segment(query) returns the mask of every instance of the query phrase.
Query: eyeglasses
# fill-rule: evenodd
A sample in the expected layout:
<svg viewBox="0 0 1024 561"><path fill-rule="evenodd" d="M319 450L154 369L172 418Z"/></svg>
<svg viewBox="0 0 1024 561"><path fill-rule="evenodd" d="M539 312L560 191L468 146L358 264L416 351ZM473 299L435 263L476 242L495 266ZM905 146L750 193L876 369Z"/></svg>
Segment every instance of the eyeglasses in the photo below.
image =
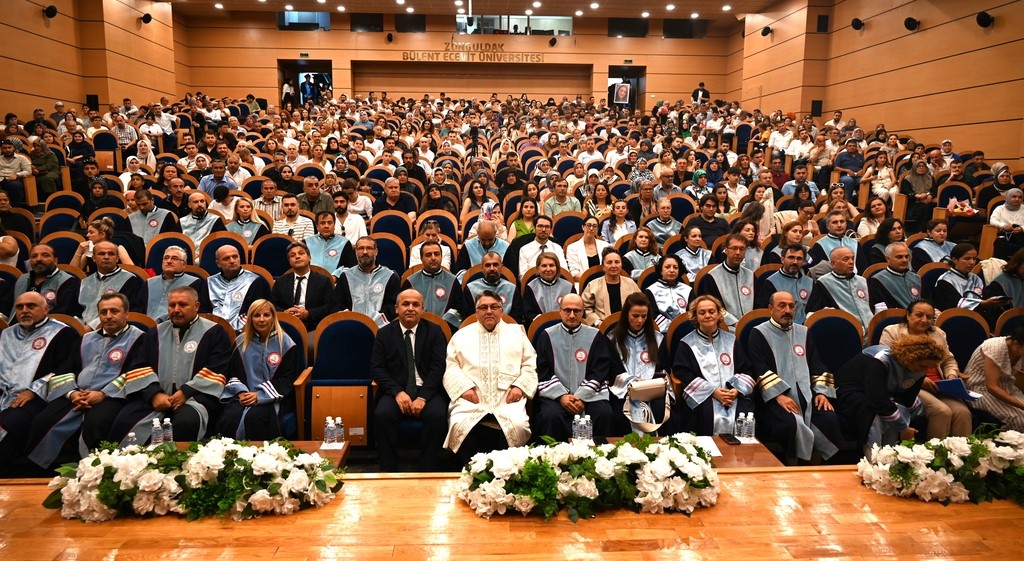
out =
<svg viewBox="0 0 1024 561"><path fill-rule="evenodd" d="M583 311L582 309L572 308L564 308L560 311L567 315L580 315L584 312Z"/></svg>
<svg viewBox="0 0 1024 561"><path fill-rule="evenodd" d="M288 237L289 236L293 236L294 232L294 228L290 228L287 232Z"/></svg>
<svg viewBox="0 0 1024 561"><path fill-rule="evenodd" d="M502 306L499 304L494 304L490 305L480 305L475 308L479 312L494 311L498 311L502 310Z"/></svg>
<svg viewBox="0 0 1024 561"><path fill-rule="evenodd" d="M181 257L168 255L163 257L163 261L185 261Z"/></svg>

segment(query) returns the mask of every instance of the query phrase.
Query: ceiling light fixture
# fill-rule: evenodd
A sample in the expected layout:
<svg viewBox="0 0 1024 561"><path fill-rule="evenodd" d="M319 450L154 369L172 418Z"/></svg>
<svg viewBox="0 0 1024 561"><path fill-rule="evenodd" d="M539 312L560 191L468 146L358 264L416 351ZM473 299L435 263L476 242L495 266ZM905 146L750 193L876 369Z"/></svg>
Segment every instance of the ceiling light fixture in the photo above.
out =
<svg viewBox="0 0 1024 561"><path fill-rule="evenodd" d="M530 16L533 14L533 10L531 9L526 9L525 11L525 15Z"/></svg>
<svg viewBox="0 0 1024 561"><path fill-rule="evenodd" d="M575 14L577 17L582 16L584 12L581 10L576 10Z"/></svg>
<svg viewBox="0 0 1024 561"><path fill-rule="evenodd" d="M463 8L458 8L457 11L458 14L465 14L465 9Z"/></svg>
<svg viewBox="0 0 1024 561"><path fill-rule="evenodd" d="M643 18L647 18L650 16L649 12L645 11L641 13L641 17Z"/></svg>
<svg viewBox="0 0 1024 561"><path fill-rule="evenodd" d="M463 6L463 0L455 0L454 3L455 6L459 7Z"/></svg>
<svg viewBox="0 0 1024 561"><path fill-rule="evenodd" d="M675 9L675 5L673 4L668 4L665 9L668 11L672 11Z"/></svg>
<svg viewBox="0 0 1024 561"><path fill-rule="evenodd" d="M594 2L590 4L590 8L593 9L597 9L600 7L598 3L596 2Z"/></svg>
<svg viewBox="0 0 1024 561"><path fill-rule="evenodd" d="M288 4L284 7L286 11L291 11L294 9L292 5Z"/></svg>
<svg viewBox="0 0 1024 561"><path fill-rule="evenodd" d="M696 19L700 17L700 14L697 12L692 12L690 15L691 19Z"/></svg>
<svg viewBox="0 0 1024 561"><path fill-rule="evenodd" d="M224 8L223 4L219 3L217 3L213 6L217 9L222 9Z"/></svg>
<svg viewBox="0 0 1024 561"><path fill-rule="evenodd" d="M722 6L722 10L726 12L730 11L732 9L731 5L726 4Z"/></svg>
<svg viewBox="0 0 1024 561"><path fill-rule="evenodd" d="M341 5L337 6L337 11L342 12L343 12L346 10L345 6Z"/></svg>
<svg viewBox="0 0 1024 561"><path fill-rule="evenodd" d="M396 3L399 5L403 5L405 4L405 0L396 0Z"/></svg>
<svg viewBox="0 0 1024 561"><path fill-rule="evenodd" d="M533 4L532 4L534 8L538 8L542 7L542 3L539 1L534 1Z"/></svg>
<svg viewBox="0 0 1024 561"><path fill-rule="evenodd" d="M407 13L412 13L414 12L414 8L410 6L411 7L407 7L406 10Z"/></svg>
<svg viewBox="0 0 1024 561"><path fill-rule="evenodd" d="M321 4L325 4L327 0L317 0L317 2Z"/></svg>

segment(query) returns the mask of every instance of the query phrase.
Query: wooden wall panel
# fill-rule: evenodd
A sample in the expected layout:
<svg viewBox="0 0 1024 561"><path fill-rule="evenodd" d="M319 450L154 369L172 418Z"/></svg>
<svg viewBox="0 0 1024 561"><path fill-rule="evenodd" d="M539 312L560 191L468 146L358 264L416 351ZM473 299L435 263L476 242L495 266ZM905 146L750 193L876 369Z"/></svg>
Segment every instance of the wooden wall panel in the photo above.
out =
<svg viewBox="0 0 1024 561"><path fill-rule="evenodd" d="M14 112L24 119L29 118L33 109L38 108L51 112L55 100L63 100L66 106L78 108L83 98L81 81L82 69L79 46L80 38L76 17L76 2L72 0L49 0L45 3L27 0L5 0L0 6L0 69L4 78L0 83L0 105L4 112ZM58 10L58 17L46 19L41 12L42 6L53 4Z"/></svg>
<svg viewBox="0 0 1024 561"><path fill-rule="evenodd" d="M491 93L498 92L502 97L509 92L515 95L525 92L532 97L549 96L559 97L565 95L572 97L581 92L587 92L591 86L591 67L582 65L550 65L540 68L531 65L505 64L498 70L487 64L459 63L446 63L354 62L352 72L354 89L360 92L386 90L393 96L408 96L419 97L426 93L436 94L440 90L453 97L464 97L489 98ZM487 81L479 80L486 74Z"/></svg>

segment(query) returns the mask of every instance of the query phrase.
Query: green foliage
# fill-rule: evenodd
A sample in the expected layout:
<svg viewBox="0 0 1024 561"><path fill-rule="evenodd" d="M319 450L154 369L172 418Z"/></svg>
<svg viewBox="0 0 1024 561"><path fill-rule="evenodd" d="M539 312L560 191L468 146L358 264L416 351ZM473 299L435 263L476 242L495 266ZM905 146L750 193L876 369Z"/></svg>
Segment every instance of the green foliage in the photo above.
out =
<svg viewBox="0 0 1024 561"><path fill-rule="evenodd" d="M554 516L560 508L557 494L558 476L553 467L548 461L531 458L525 462L523 469L516 475L510 478L505 485L509 493L530 497L546 520Z"/></svg>

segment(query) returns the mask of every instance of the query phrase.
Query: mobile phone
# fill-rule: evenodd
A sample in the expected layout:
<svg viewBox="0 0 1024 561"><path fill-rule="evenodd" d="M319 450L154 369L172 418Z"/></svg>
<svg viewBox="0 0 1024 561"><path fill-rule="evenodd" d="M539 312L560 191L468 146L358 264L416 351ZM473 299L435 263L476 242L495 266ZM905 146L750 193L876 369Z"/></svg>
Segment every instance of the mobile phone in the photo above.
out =
<svg viewBox="0 0 1024 561"><path fill-rule="evenodd" d="M728 444L733 445L738 445L742 443L737 437L732 434L727 433L723 433L718 435L722 440Z"/></svg>

